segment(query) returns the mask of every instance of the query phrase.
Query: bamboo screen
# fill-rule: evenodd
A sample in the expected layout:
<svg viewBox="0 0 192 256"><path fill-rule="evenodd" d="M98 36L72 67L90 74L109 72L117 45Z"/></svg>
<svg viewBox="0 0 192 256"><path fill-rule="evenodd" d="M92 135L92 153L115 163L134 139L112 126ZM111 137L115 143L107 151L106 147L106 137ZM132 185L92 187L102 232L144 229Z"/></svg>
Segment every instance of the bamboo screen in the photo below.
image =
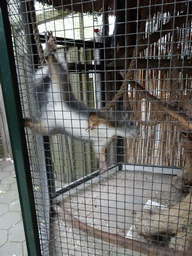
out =
<svg viewBox="0 0 192 256"><path fill-rule="evenodd" d="M190 68L191 48L191 19L182 21L179 27L174 26L172 15L158 9L152 13L151 20L147 22L144 30L142 39L146 44L150 42L157 33L158 29L163 28L168 24L172 24L168 32L166 27L166 35L162 36L159 40L149 45L146 49L141 52L139 57L136 62L138 70L134 72L134 79L146 89L151 94L172 106L177 110L184 111L188 116L192 117L190 101L192 85L191 78L192 73ZM127 154L127 160L134 163L135 161L139 164L161 166L173 166L182 167L185 157L184 151L182 147L180 133L183 129L176 119L171 117L158 107L155 102L151 102L145 97L145 93L139 93L134 89L130 87L129 93L129 98L133 111L133 115L136 120L143 120L139 123L141 134L141 140L135 142L134 148L131 146L133 142L128 141ZM159 33L164 34L163 30Z"/></svg>

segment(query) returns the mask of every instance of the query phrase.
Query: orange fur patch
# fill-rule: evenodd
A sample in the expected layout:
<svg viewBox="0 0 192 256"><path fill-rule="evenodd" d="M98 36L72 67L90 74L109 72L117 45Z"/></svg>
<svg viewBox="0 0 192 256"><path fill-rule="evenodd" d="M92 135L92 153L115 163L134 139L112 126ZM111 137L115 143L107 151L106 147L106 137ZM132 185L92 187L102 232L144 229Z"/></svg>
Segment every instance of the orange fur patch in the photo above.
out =
<svg viewBox="0 0 192 256"><path fill-rule="evenodd" d="M88 129L94 129L96 127L101 123L105 122L105 120L100 118L95 114L92 114L89 116L88 127L89 125Z"/></svg>
<svg viewBox="0 0 192 256"><path fill-rule="evenodd" d="M110 128L111 126L111 124L106 120L102 118L97 116L97 114L91 114L89 117L88 126L87 130L91 130L98 126L102 123L108 125Z"/></svg>

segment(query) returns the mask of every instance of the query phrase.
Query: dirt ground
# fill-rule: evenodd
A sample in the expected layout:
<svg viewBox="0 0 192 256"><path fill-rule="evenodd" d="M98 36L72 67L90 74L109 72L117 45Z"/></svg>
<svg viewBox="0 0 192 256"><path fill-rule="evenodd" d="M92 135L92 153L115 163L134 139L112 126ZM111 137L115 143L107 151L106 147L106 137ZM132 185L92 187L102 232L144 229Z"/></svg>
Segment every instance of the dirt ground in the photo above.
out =
<svg viewBox="0 0 192 256"><path fill-rule="evenodd" d="M102 179L100 178L98 183L92 184L84 189L76 189L76 193L64 199L60 205L69 211L78 219L98 229L123 236L123 237L127 236L142 241L144 240L134 231L134 225L137 214L142 214L144 207L148 200L152 200L165 206L170 206L175 204L180 201L182 196L178 190L171 185L172 181L172 176L142 172L137 172L127 170L123 171L117 172L106 178ZM116 246L95 238L73 227L70 221L66 220L64 214L56 214L52 222L51 231L50 255L56 256L67 255L73 255L78 256L82 255L86 256L91 255L132 255L137 256L142 254ZM152 210L157 212L159 208ZM133 231L129 231L132 226Z"/></svg>

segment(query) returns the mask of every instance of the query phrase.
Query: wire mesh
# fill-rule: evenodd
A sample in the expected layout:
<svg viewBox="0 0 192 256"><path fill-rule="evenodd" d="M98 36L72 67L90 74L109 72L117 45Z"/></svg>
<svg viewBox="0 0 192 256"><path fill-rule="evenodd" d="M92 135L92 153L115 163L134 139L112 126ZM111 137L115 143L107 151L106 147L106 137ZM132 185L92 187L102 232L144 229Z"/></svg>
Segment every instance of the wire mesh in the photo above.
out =
<svg viewBox="0 0 192 256"><path fill-rule="evenodd" d="M191 197L190 190L192 182L191 167L191 129L191 89L191 1L158 0L142 1L62 1L58 0L48 1L14 1L8 3L23 114L23 118L30 118L26 132L38 221L42 255L147 255L151 253L158 255L189 255L192 241L191 226ZM49 53L44 67L40 66L40 43L47 51L46 31L52 31L55 38L56 54L56 63L50 61L52 54Z"/></svg>

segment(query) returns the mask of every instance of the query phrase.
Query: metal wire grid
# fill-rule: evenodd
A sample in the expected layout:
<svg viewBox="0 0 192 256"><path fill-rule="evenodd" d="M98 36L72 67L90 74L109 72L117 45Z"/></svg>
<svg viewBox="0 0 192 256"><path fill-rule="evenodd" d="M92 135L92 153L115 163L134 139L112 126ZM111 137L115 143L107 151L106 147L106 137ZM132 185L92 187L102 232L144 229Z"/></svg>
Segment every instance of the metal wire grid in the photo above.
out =
<svg viewBox="0 0 192 256"><path fill-rule="evenodd" d="M37 22L42 23L43 30L39 25L40 32L52 30L57 37L65 37L71 33L73 39L64 41L65 55L63 49L58 50L61 56L73 63L69 67L69 72L72 88L79 100L83 100L86 104L94 106L103 106L110 101L126 79L133 80L136 85L135 89L130 83L114 108L114 112L119 113L116 117L117 121L122 121L121 117L128 104L130 108L130 118L137 121L140 128L140 137L136 140L125 141L123 146L121 140L115 143L108 152L109 165L119 162L123 164L123 170L118 173L116 167L107 172L102 176L94 178L90 174L97 169L96 161L90 145L70 139L63 135L54 136L50 143L49 139L26 130L39 227L42 255L49 255L137 255L134 250L129 250L97 238L79 230L75 218L90 226L109 233L118 234L125 238L134 238L140 241L146 241L134 230L143 230L147 233L147 237L153 240L161 240L160 245L174 248L183 251L190 242L190 215L189 208L185 210L185 217L177 215L175 222L180 228L185 227L186 231L176 231L170 216L166 221L167 229L160 223L156 224L151 215L157 214L161 220L161 210L171 205L176 205L182 196L179 190L172 186L172 177L164 174L178 174L178 168L186 167L184 159L186 147L182 147L181 138L182 125L159 108L142 93L135 82L139 83L150 93L171 105L176 113L183 111L190 117L192 109L182 104L186 102L190 105L191 79L190 58L191 60L191 20L190 1L149 1L131 4L127 1L110 2L95 1L101 5L100 11L103 21L99 28L95 24L95 19L94 9L89 10L92 14L91 25L85 23L86 14L77 14L72 12L78 9L83 12L85 6L83 2L65 3L54 9L52 5L36 5ZM12 27L21 97L24 116L28 116L34 113L32 76L38 64L36 60L38 56L30 27L30 17L26 8L27 1L9 2L9 10ZM109 34L109 16L114 16L114 34ZM90 38L96 40L87 47L86 41L89 36L85 32L86 28L91 29ZM160 205L145 212L144 208L152 205L153 200ZM147 228L153 230L151 223L161 232L147 231ZM67 18L71 20L72 26L68 27ZM94 8L96 3L87 1ZM80 35L79 41L73 40ZM57 21L59 14L63 17ZM19 7L22 12L18 15ZM86 182L86 178L93 178ZM58 6L58 1L53 2ZM142 255L142 250L137 254ZM150 125L146 126L149 121Z"/></svg>

